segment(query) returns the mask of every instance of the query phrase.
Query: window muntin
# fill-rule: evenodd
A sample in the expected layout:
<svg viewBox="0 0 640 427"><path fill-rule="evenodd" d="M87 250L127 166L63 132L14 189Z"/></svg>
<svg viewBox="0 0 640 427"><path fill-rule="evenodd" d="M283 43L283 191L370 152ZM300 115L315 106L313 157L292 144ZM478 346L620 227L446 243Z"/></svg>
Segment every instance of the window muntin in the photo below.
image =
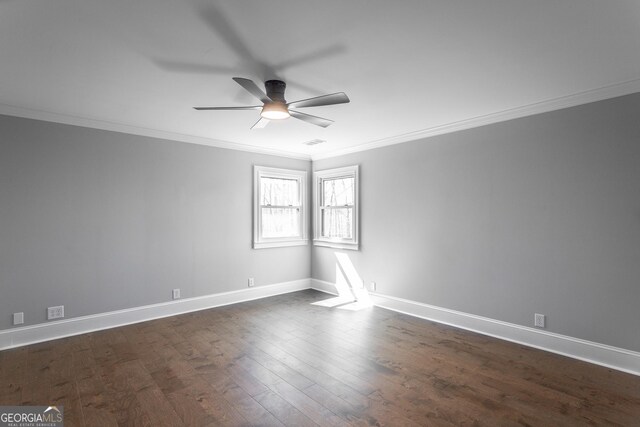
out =
<svg viewBox="0 0 640 427"><path fill-rule="evenodd" d="M254 187L254 248L264 248L307 244L305 229L305 206L306 171L298 171L254 166L254 173L255 178Z"/></svg>
<svg viewBox="0 0 640 427"><path fill-rule="evenodd" d="M314 232L314 244L349 249L358 249L357 224L358 166L348 167L317 172L314 174L315 188L315 210L316 218Z"/></svg>
<svg viewBox="0 0 640 427"><path fill-rule="evenodd" d="M290 206L300 204L300 195L299 180L297 179L276 177L262 176L260 182L261 186L260 190L261 198L261 205L278 206Z"/></svg>

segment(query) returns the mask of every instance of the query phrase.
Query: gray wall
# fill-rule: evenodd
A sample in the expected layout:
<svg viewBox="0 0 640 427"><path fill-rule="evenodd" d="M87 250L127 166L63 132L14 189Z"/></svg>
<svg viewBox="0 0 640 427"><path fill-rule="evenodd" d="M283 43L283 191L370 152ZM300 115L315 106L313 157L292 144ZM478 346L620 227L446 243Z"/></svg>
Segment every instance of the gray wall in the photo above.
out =
<svg viewBox="0 0 640 427"><path fill-rule="evenodd" d="M361 164L361 251L346 251L365 282L376 281L380 293L524 325L532 325L534 311L546 314L550 331L639 351L640 239L640 94L629 96L422 140L315 162L315 169ZM180 287L184 298L245 288L250 275L261 285L310 277L334 282L335 258L333 249L301 247L251 250L252 164L309 170L310 162L16 118L0 116L0 329L10 328L12 312L25 311L27 325L45 321L47 306L65 304L66 318L132 307L170 300L172 288Z"/></svg>
<svg viewBox="0 0 640 427"><path fill-rule="evenodd" d="M0 329L10 328L12 312L25 311L26 325L46 321L46 306L65 305L66 318L150 304L170 300L172 288L181 288L183 298L247 288L247 277L255 277L256 286L310 277L310 247L251 250L253 164L310 171L310 162L163 140L11 117L0 116Z"/></svg>
<svg viewBox="0 0 640 427"><path fill-rule="evenodd" d="M532 327L534 312L547 314L548 330L640 352L640 106L640 94L628 96L407 143L314 162L314 170L357 164L361 166L361 251L346 251L365 282L376 281L380 293ZM333 282L335 278L335 250L315 247L312 251L312 277Z"/></svg>

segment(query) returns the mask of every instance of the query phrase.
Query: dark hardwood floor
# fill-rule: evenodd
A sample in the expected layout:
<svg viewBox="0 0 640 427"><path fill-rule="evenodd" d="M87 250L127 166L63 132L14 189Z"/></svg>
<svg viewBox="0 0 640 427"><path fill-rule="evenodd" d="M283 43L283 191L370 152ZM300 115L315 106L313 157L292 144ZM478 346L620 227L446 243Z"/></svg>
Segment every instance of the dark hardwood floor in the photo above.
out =
<svg viewBox="0 0 640 427"><path fill-rule="evenodd" d="M354 311L316 306L309 303L332 296L309 290L78 336L0 352L0 405L64 405L65 426L196 426L211 425L302 426L325 425L450 426L469 425L503 426L518 425L547 426L615 425L640 426L640 377L377 308Z"/></svg>

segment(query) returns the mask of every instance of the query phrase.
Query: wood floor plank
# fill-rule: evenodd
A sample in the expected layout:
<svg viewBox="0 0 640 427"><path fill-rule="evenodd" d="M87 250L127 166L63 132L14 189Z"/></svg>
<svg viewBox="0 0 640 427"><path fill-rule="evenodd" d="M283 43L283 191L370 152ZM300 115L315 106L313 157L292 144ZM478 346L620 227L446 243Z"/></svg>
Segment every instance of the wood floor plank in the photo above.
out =
<svg viewBox="0 0 640 427"><path fill-rule="evenodd" d="M350 369L344 369L340 366L342 362L337 363L333 360L322 357L315 351L315 347L307 342L302 345L297 345L285 342L279 344L281 348L298 358L302 359L315 368L335 378L344 383L353 389L364 395L368 395L376 390L376 386L371 384L368 379L359 377L350 372Z"/></svg>
<svg viewBox="0 0 640 427"><path fill-rule="evenodd" d="M483 395L482 390L474 390L466 378L460 380L458 384L449 376L445 379L435 377L429 378L429 373L422 372L419 366L411 365L412 359L406 359L400 363L395 362L370 356L363 358L358 355L363 354L375 354L380 352L381 348L364 348L360 352L355 348L348 348L357 340L345 341L340 344L336 338L340 331L332 331L332 336L327 339L323 339L318 335L312 338L313 342L320 347L332 344L332 355L340 355L342 359L355 362L354 368L359 369L358 374L370 378L374 378L381 375L390 381L406 387L410 379L403 375L402 371L408 368L413 373L420 373L424 383L416 380L411 388L424 396L428 395L437 404L441 411L445 410L451 401L451 396L444 392L440 384L446 385L447 390L457 389L457 394L465 394L470 405L473 405L478 416L485 414L489 411L498 412L505 404L499 400L492 400L490 396ZM392 358L398 347L388 347L386 356ZM405 406L405 410L417 417L413 408ZM453 413L457 412L455 408L449 407L448 412ZM430 389L441 390L437 393L429 393ZM399 388L398 395L403 395L403 390ZM367 341L369 347L371 343L371 336ZM403 399L408 402L412 399ZM505 421L509 419L507 414ZM522 416L516 419L521 420ZM381 369L381 364L385 369ZM483 396L480 400L479 396Z"/></svg>
<svg viewBox="0 0 640 427"><path fill-rule="evenodd" d="M361 410L367 407L369 402L365 395L363 395L339 380L312 366L301 359L297 358L270 342L262 339L259 335L249 335L244 338L253 346L260 349L304 376L313 381L314 385L319 385L332 392L336 396L346 401L352 406Z"/></svg>
<svg viewBox="0 0 640 427"><path fill-rule="evenodd" d="M136 393L136 400L140 403L140 407L146 416L150 419L151 425L155 426L180 427L185 425L177 414L167 397L158 387L151 387L142 389Z"/></svg>
<svg viewBox="0 0 640 427"><path fill-rule="evenodd" d="M379 423L375 418L363 414L363 407L356 408L332 392L324 388L317 384L315 384L303 390L305 394L326 408L331 408L331 411L347 423L357 426L364 426L375 425Z"/></svg>
<svg viewBox="0 0 640 427"><path fill-rule="evenodd" d="M318 424L314 422L292 405L290 404L276 393L270 390L268 390L256 396L256 400L286 426L297 427L317 426Z"/></svg>
<svg viewBox="0 0 640 427"><path fill-rule="evenodd" d="M507 382L482 373L486 370L485 366L479 366L479 370L475 370L473 379L482 381L470 381L455 365L455 360L467 351L461 351L454 353L444 354L438 362L438 366L448 367L447 371L449 375L445 381L434 379L450 387L464 385L463 393L469 395L468 400L472 402L474 396L484 395L489 399L476 402L477 405L485 406L489 403L497 408L506 404L514 408L530 407L531 397L535 395L535 402L556 410L555 421L560 420L568 412L572 412L576 415L582 403L579 399L570 394L545 387L539 384L514 380ZM379 340L372 353L389 355L393 351L394 362L387 360L382 363L390 363L395 368L408 371L413 375L417 374L426 379L430 377L430 373L424 371L424 367L412 363L412 358L406 359L409 354L420 355L404 345L401 341L394 341L393 347L383 348L387 340ZM551 422L546 410L535 415L539 423L546 419L546 423ZM597 417L597 411L591 411L595 422L604 422L606 420ZM429 348L429 354L433 357L434 353L438 353L437 348ZM398 352L397 349L405 349L405 352ZM343 342L351 344L353 340ZM510 402L504 402L506 396ZM461 366L469 366L468 362ZM499 386L491 385L498 382ZM458 382L456 386L456 377Z"/></svg>
<svg viewBox="0 0 640 427"><path fill-rule="evenodd" d="M224 371L219 373L209 373L201 375L203 379L215 388L251 425L270 426L283 426L278 420L241 387Z"/></svg>
<svg viewBox="0 0 640 427"><path fill-rule="evenodd" d="M27 358L28 350L26 346L18 349L12 349L0 352L0 402L3 402L7 405L18 405L22 398L22 390L26 381Z"/></svg>
<svg viewBox="0 0 640 427"><path fill-rule="evenodd" d="M332 296L308 290L57 340L0 352L0 405L39 405L56 404L65 407L65 423L70 426L195 426L202 425L257 426L313 426L317 425L390 426L528 425L533 426L640 425L640 377L378 308L352 311L311 304Z"/></svg>
<svg viewBox="0 0 640 427"><path fill-rule="evenodd" d="M185 393L183 389L172 391L166 394L168 400L175 411L185 426L211 426L216 425L217 420L203 408L198 401L191 396Z"/></svg>
<svg viewBox="0 0 640 427"><path fill-rule="evenodd" d="M71 377L67 379L60 379L52 384L49 393L46 405L64 406L64 414L65 422L69 425L81 425L83 422L82 407L75 381L74 382Z"/></svg>
<svg viewBox="0 0 640 427"><path fill-rule="evenodd" d="M389 368L388 372L377 370L381 375L389 375L388 380L396 383L410 390L417 392L422 395L429 395L436 400L444 397L445 401L438 404L441 408L446 407L453 391L457 394L466 396L471 405L475 405L479 414L490 410L496 412L505 405L503 391L511 391L503 386L499 391L480 382L471 380L464 372L460 372L455 363L451 363L447 360L440 361L439 367L443 365L448 367L445 378L432 371L430 367L424 366L425 354L396 351L401 348L397 342L393 346L385 347L378 345L371 351L367 352L368 348L355 346L351 349L346 345L354 343L345 341L342 346L334 339L333 344L340 346L346 357L353 357L361 352L370 354L368 358L374 360L380 364ZM546 402L539 402L546 405L555 404L555 400L550 400ZM474 379L484 377L476 371ZM351 351L354 356L347 356ZM511 404L518 404L512 400ZM431 394L430 391L437 391Z"/></svg>
<svg viewBox="0 0 640 427"><path fill-rule="evenodd" d="M284 381L271 385L270 388L286 401L296 408L310 419L320 425L340 426L344 422L331 411L293 386Z"/></svg>
<svg viewBox="0 0 640 427"><path fill-rule="evenodd" d="M118 426L118 420L115 412L111 408L116 400L106 389L100 378L96 377L87 377L76 381L81 403L83 417L85 425Z"/></svg>
<svg viewBox="0 0 640 427"><path fill-rule="evenodd" d="M199 376L196 376L188 387L180 391L188 397L197 401L206 412L215 419L215 425L234 426L246 425L247 421L237 409L219 392L206 381Z"/></svg>
<svg viewBox="0 0 640 427"><path fill-rule="evenodd" d="M258 379L252 375L240 366L237 365L229 367L226 371L234 382L244 390L247 394L251 396L255 396L268 390L268 387L265 385Z"/></svg>
<svg viewBox="0 0 640 427"><path fill-rule="evenodd" d="M314 382L299 372L266 353L256 346L253 346L238 335L234 335L232 339L236 345L245 348L245 354L253 360L285 381L299 389L303 389L313 384Z"/></svg>

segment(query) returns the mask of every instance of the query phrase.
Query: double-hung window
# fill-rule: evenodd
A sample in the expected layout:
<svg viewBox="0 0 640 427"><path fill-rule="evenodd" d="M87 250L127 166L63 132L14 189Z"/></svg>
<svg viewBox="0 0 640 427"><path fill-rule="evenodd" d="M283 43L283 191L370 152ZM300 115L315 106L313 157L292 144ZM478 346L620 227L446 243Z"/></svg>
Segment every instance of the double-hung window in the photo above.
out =
<svg viewBox="0 0 640 427"><path fill-rule="evenodd" d="M253 247L256 249L273 247L303 245L308 243L306 234L306 182L307 172L258 166L254 166L254 210Z"/></svg>
<svg viewBox="0 0 640 427"><path fill-rule="evenodd" d="M314 245L357 250L358 246L358 165L316 172L314 174L314 196L315 210Z"/></svg>

